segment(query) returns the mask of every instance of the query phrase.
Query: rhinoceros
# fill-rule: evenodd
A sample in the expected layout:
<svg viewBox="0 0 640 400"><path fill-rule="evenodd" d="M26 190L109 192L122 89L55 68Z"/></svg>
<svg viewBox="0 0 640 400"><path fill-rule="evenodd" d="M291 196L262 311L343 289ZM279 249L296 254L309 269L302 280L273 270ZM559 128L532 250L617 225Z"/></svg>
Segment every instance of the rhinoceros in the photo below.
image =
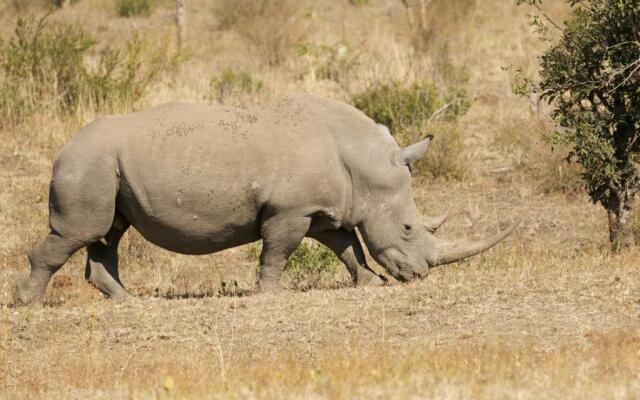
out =
<svg viewBox="0 0 640 400"><path fill-rule="evenodd" d="M79 249L87 247L85 278L113 300L129 297L119 278L117 248L122 235L131 225L149 241L169 251L193 255L208 254L261 240L259 291L274 291L280 289L280 277L289 256L306 236L318 240L336 253L356 282L382 283L383 278L370 270L355 228L359 231L372 257L394 278L403 281L426 276L432 267L464 259L492 247L510 234L515 225L487 239L466 245L446 242L435 237L435 230L444 222L445 216L423 220L412 197L410 165L426 153L432 138L401 149L387 130L350 105L300 93L257 108L240 108L172 103L138 113L103 117L83 127L62 149L55 160L49 194L49 233L30 253L31 275L17 285L16 298L25 304L42 295L52 275Z"/></svg>

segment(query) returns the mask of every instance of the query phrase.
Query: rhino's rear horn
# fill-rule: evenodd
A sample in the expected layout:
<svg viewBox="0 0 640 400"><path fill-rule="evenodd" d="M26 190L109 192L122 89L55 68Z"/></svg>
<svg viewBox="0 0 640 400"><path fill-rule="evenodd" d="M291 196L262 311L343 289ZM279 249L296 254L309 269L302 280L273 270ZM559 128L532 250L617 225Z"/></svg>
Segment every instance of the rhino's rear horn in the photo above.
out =
<svg viewBox="0 0 640 400"><path fill-rule="evenodd" d="M440 226L444 224L448 218L448 211L443 214L439 216L425 221L424 225L427 230L428 231L433 234L437 231Z"/></svg>
<svg viewBox="0 0 640 400"><path fill-rule="evenodd" d="M401 151L401 156L400 158L402 163L409 165L414 162L422 158L428 149L434 136L430 135L426 137L426 138L419 142L404 148Z"/></svg>
<svg viewBox="0 0 640 400"><path fill-rule="evenodd" d="M497 244L511 234L515 228L519 225L519 221L518 221L506 229L484 240L479 241L467 244L460 244L456 243L450 244L443 244L440 249L436 264L433 266L447 264L459 261L485 251Z"/></svg>

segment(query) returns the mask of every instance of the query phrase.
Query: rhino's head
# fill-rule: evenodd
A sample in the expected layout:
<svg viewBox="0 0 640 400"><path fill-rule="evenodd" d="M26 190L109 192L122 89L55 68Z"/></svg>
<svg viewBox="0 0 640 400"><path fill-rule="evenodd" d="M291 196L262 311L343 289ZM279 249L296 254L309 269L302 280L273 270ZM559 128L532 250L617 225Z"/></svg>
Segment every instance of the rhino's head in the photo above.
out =
<svg viewBox="0 0 640 400"><path fill-rule="evenodd" d="M507 237L513 230L517 224L490 238L473 243L463 244L446 242L434 236L435 231L446 220L446 215L425 222L416 206L412 194L410 164L425 155L431 141L431 137L404 149L389 145L388 136L383 152L373 151L379 158L377 163L371 163L367 173L362 176L356 189L360 192L358 209L359 217L358 227L372 256L380 264L393 276L400 281L405 281L426 276L432 267L455 262L485 251Z"/></svg>

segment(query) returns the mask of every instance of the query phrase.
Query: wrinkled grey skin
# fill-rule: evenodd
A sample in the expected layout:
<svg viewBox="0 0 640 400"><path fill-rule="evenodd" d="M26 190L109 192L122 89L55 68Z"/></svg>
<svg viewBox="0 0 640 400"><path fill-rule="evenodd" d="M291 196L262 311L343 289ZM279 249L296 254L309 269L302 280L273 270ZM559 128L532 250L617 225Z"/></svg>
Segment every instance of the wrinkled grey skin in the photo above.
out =
<svg viewBox="0 0 640 400"><path fill-rule="evenodd" d="M287 259L305 236L317 239L335 252L347 267L354 281L380 285L383 281L369 270L354 228L358 227L373 257L392 275L401 280L425 276L431 267L473 255L490 247L506 236L510 230L486 241L466 246L451 245L440 242L432 234L446 217L423 222L412 198L409 164L427 151L430 138L406 149L400 149L386 130L351 106L309 95L294 95L265 106L245 109L172 103L145 112L102 118L84 127L61 151L54 165L50 189L50 233L30 252L31 276L17 286L16 298L25 304L43 294L51 277L73 253L86 246L88 250L86 278L110 298L121 299L128 296L118 277L117 246L123 234L131 224L148 240L164 249L185 254L208 254L263 239L259 290L269 291L279 288L281 274Z"/></svg>

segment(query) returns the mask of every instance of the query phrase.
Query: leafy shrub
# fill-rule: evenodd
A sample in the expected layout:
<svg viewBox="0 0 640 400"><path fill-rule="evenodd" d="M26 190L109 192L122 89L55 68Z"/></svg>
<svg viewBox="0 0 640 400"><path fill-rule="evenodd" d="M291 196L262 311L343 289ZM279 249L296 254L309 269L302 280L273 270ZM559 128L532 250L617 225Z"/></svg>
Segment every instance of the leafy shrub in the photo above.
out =
<svg viewBox="0 0 640 400"><path fill-rule="evenodd" d="M318 243L305 240L300 244L289 258L285 267L285 274L289 284L292 288L305 290L311 288L325 286L332 286L322 283L331 279L336 272L340 262L336 255L328 248ZM259 256L262 248L260 244L251 247L250 252L250 258L255 261L259 260Z"/></svg>
<svg viewBox="0 0 640 400"><path fill-rule="evenodd" d="M317 243L310 244L303 242L296 249L289 259L285 268L292 281L294 288L301 289L318 286L317 282L321 281L324 276L334 274L340 262L334 253L326 247Z"/></svg>
<svg viewBox="0 0 640 400"><path fill-rule="evenodd" d="M378 86L373 86L353 98L353 105L362 111L377 122L385 125L393 132L410 129L416 125L422 124L429 120L434 113L441 105L439 101L437 91L432 83L426 81L413 84L409 88L405 88L400 82L395 82Z"/></svg>
<svg viewBox="0 0 640 400"><path fill-rule="evenodd" d="M434 178L451 179L461 179L465 172L462 156L463 145L461 133L457 125L458 118L466 112L469 106L465 90L458 88L452 88L444 95L429 81L421 81L408 86L395 82L372 86L361 93L353 97L352 104L377 122L386 125L402 146L417 141L426 136L427 130L437 130L435 139L427 157L414 165L420 174Z"/></svg>
<svg viewBox="0 0 640 400"><path fill-rule="evenodd" d="M149 16L155 6L155 0L117 0L115 4L116 12L118 16L124 17Z"/></svg>
<svg viewBox="0 0 640 400"><path fill-rule="evenodd" d="M216 10L221 29L234 29L249 42L269 65L280 65L285 61L291 52L294 45L302 42L306 35L306 29L301 12L303 8L298 0L222 0Z"/></svg>
<svg viewBox="0 0 640 400"><path fill-rule="evenodd" d="M144 94L147 88L162 71L174 67L176 60L167 57L166 47L152 52L136 34L120 50L107 48L93 58L94 67L90 68L85 63L90 51L98 42L76 25L56 24L49 25L45 17L37 19L18 19L13 37L7 42L0 42L0 125L20 122L36 112L50 111L63 115L72 115L82 107L127 109Z"/></svg>
<svg viewBox="0 0 640 400"><path fill-rule="evenodd" d="M210 92L209 100L217 101L223 103L230 97L240 97L248 95L251 96L260 92L264 86L262 81L245 72L236 72L231 69L224 69L221 73L210 80L211 94Z"/></svg>

